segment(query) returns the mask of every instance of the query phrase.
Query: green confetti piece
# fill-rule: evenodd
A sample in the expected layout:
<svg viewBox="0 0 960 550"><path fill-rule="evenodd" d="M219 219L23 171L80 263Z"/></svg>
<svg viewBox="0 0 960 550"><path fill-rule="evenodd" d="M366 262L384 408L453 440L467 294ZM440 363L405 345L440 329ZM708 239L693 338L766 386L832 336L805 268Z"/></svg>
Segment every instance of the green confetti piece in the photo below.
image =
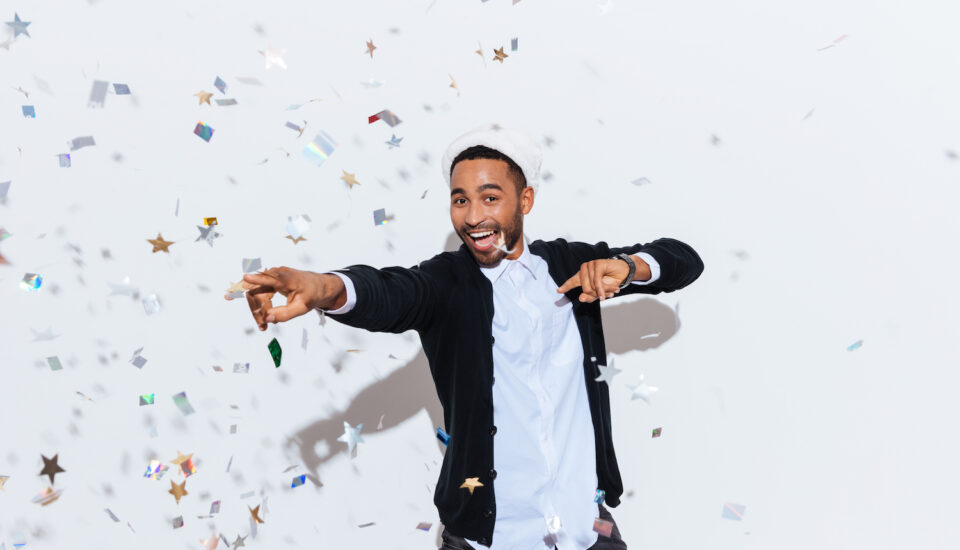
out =
<svg viewBox="0 0 960 550"><path fill-rule="evenodd" d="M139 396L139 405L141 406L154 404L155 400L155 394L151 393L152 394L143 394Z"/></svg>
<svg viewBox="0 0 960 550"><path fill-rule="evenodd" d="M268 345L268 348L270 352L276 367L278 368L281 363L281 358L282 352L281 347L279 343L274 337Z"/></svg>

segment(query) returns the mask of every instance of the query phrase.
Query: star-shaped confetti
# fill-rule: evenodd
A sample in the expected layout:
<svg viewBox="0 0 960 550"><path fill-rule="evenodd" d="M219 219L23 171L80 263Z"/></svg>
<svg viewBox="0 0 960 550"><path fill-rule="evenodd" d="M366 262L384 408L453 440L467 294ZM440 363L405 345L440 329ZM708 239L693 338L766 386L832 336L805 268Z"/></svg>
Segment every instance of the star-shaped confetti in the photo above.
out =
<svg viewBox="0 0 960 550"><path fill-rule="evenodd" d="M478 42L478 48L479 49L474 52L479 56L480 56L483 61L485 68L486 66L486 60L484 55L482 46L480 42Z"/></svg>
<svg viewBox="0 0 960 550"><path fill-rule="evenodd" d="M258 50L265 58L265 68L269 69L272 65L276 65L284 69L288 68L282 56L288 50L284 49L277 49L269 47L265 50Z"/></svg>
<svg viewBox="0 0 960 550"><path fill-rule="evenodd" d="M196 226L200 233L200 234L195 240L195 241L205 240L211 248L214 244L214 239L223 235L216 231L217 224L212 224L207 226Z"/></svg>
<svg viewBox="0 0 960 550"><path fill-rule="evenodd" d="M402 137L398 137L394 134L392 134L391 139L385 142L389 148L395 148L400 147L401 143L404 138Z"/></svg>
<svg viewBox="0 0 960 550"><path fill-rule="evenodd" d="M609 385L612 383L613 377L621 371L621 369L618 369L612 365L612 360L611 364L607 366L602 365L598 365L601 374L595 379L598 382L605 381Z"/></svg>
<svg viewBox="0 0 960 550"><path fill-rule="evenodd" d="M305 237L301 236L296 237L296 238L286 234L285 238L289 239L295 244L299 243L298 242L307 240Z"/></svg>
<svg viewBox="0 0 960 550"><path fill-rule="evenodd" d="M264 521L259 517L259 513L260 505L255 506L257 507L251 508L248 505L248 508L251 514L252 518L255 523L264 523Z"/></svg>
<svg viewBox="0 0 960 550"><path fill-rule="evenodd" d="M171 480L171 489L167 492L174 496L177 504L179 504L179 500L185 495L189 494L185 489L186 479L181 484L177 485L176 483Z"/></svg>
<svg viewBox="0 0 960 550"><path fill-rule="evenodd" d="M459 488L467 488L472 496L475 488L483 486L478 477L474 477L470 478L466 478Z"/></svg>
<svg viewBox="0 0 960 550"><path fill-rule="evenodd" d="M448 74L451 80L449 87L454 89L457 91L457 95L460 96L460 91L456 81L452 75Z"/></svg>
<svg viewBox="0 0 960 550"><path fill-rule="evenodd" d="M355 174L348 173L343 169L343 174L340 179L345 182L349 184L351 189L355 185L359 185L359 183L355 177Z"/></svg>
<svg viewBox="0 0 960 550"><path fill-rule="evenodd" d="M650 395L656 392L660 388L653 386L648 386L644 381L644 375L640 374L638 384L633 386L629 386L632 391L631 400L641 399L649 403L650 403L649 399Z"/></svg>
<svg viewBox="0 0 960 550"><path fill-rule="evenodd" d="M504 47L502 47L494 50L495 54L493 60L499 61L502 65L504 58L506 58L510 56L504 52Z"/></svg>
<svg viewBox="0 0 960 550"><path fill-rule="evenodd" d="M236 539L232 544L232 549L235 550L241 547L245 547L245 545L244 541L246 537L242 537L238 535Z"/></svg>
<svg viewBox="0 0 960 550"><path fill-rule="evenodd" d="M193 453L184 455L177 449L177 458L170 460L171 464L177 465L184 476L188 477L196 472L192 459Z"/></svg>
<svg viewBox="0 0 960 550"><path fill-rule="evenodd" d="M194 94L194 96L199 98L198 105L205 103L211 106L210 99L213 95L213 94L202 90Z"/></svg>
<svg viewBox="0 0 960 550"><path fill-rule="evenodd" d="M338 437L337 441L348 443L348 450L351 454L351 458L355 457L357 453L357 444L365 441L361 437L359 432L362 430L362 423L358 424L356 428L351 427L349 423L344 420L344 434Z"/></svg>
<svg viewBox="0 0 960 550"><path fill-rule="evenodd" d="M367 51L363 53L368 53L371 59L372 59L373 55L373 51L377 48L373 43L371 39L366 42Z"/></svg>
<svg viewBox="0 0 960 550"><path fill-rule="evenodd" d="M158 233L157 239L147 239L153 246L152 252L155 253L159 251L163 251L169 253L168 249L170 245L174 244L174 242L164 240L161 233Z"/></svg>
<svg viewBox="0 0 960 550"><path fill-rule="evenodd" d="M25 22L20 19L18 14L15 13L14 21L10 22L6 22L7 25L13 28L15 38L21 34L25 34L26 36L31 37L27 29L31 22Z"/></svg>
<svg viewBox="0 0 960 550"><path fill-rule="evenodd" d="M58 454L55 454L53 458L49 460L46 456L42 455L41 456L45 465L39 475L46 475L49 477L51 485L54 484L54 478L56 473L66 472L65 470L58 465Z"/></svg>

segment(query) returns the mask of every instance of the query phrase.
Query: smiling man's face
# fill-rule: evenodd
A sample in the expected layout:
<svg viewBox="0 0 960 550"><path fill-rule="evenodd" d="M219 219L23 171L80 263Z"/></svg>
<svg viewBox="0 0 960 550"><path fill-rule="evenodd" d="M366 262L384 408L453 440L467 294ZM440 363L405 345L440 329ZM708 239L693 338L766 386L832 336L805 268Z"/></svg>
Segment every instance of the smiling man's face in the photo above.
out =
<svg viewBox="0 0 960 550"><path fill-rule="evenodd" d="M451 204L450 209L451 221L454 229L480 264L484 266L496 265L502 258L515 259L519 257L523 249L522 235L523 217L531 210L534 200L534 190L528 186L517 192L518 183L510 173L507 163L502 160L480 158L460 161L455 164L450 180L451 192ZM514 251L509 255L496 246L502 233L505 248ZM494 232L477 240L470 235L483 233Z"/></svg>

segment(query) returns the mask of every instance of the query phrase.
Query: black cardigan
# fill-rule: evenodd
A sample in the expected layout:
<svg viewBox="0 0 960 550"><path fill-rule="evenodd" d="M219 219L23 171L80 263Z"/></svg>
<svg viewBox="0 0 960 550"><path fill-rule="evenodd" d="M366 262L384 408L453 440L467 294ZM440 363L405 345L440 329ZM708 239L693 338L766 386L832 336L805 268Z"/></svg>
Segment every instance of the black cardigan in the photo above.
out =
<svg viewBox="0 0 960 550"><path fill-rule="evenodd" d="M359 263L337 271L349 277L356 288L356 304L350 311L329 317L350 326L376 332L401 333L412 329L418 331L443 410L445 429L451 436L443 461L434 498L442 523L452 533L490 547L495 523L495 470L493 465L495 434L492 394L493 374L492 337L493 299L492 285L464 243L456 252L445 252L410 268L395 266L379 269ZM672 238L660 238L648 244L611 248L605 243L568 242L562 238L551 241L536 240L528 245L531 252L546 259L550 275L558 287L578 270L582 263L620 253L648 253L658 261L661 270L659 279L648 285L629 284L614 297L638 293L655 294L682 289L698 278L704 267L699 255L688 245ZM623 488L612 442L608 385L594 380L599 374L598 364L605 364L606 353L601 323L601 302L583 303L578 300L580 287L567 291L583 343L585 377L594 430L598 488L604 490L606 505L617 507ZM478 477L483 484L471 493L459 487L467 477Z"/></svg>

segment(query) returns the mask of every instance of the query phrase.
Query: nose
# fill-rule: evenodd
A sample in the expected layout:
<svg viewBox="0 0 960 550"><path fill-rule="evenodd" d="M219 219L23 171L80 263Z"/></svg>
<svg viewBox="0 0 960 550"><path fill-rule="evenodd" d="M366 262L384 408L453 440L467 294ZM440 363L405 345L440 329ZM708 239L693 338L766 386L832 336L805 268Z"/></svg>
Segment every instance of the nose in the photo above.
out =
<svg viewBox="0 0 960 550"><path fill-rule="evenodd" d="M484 213L482 209L482 205L477 203L471 203L468 209L465 221L468 226L477 227L481 223L484 218Z"/></svg>

